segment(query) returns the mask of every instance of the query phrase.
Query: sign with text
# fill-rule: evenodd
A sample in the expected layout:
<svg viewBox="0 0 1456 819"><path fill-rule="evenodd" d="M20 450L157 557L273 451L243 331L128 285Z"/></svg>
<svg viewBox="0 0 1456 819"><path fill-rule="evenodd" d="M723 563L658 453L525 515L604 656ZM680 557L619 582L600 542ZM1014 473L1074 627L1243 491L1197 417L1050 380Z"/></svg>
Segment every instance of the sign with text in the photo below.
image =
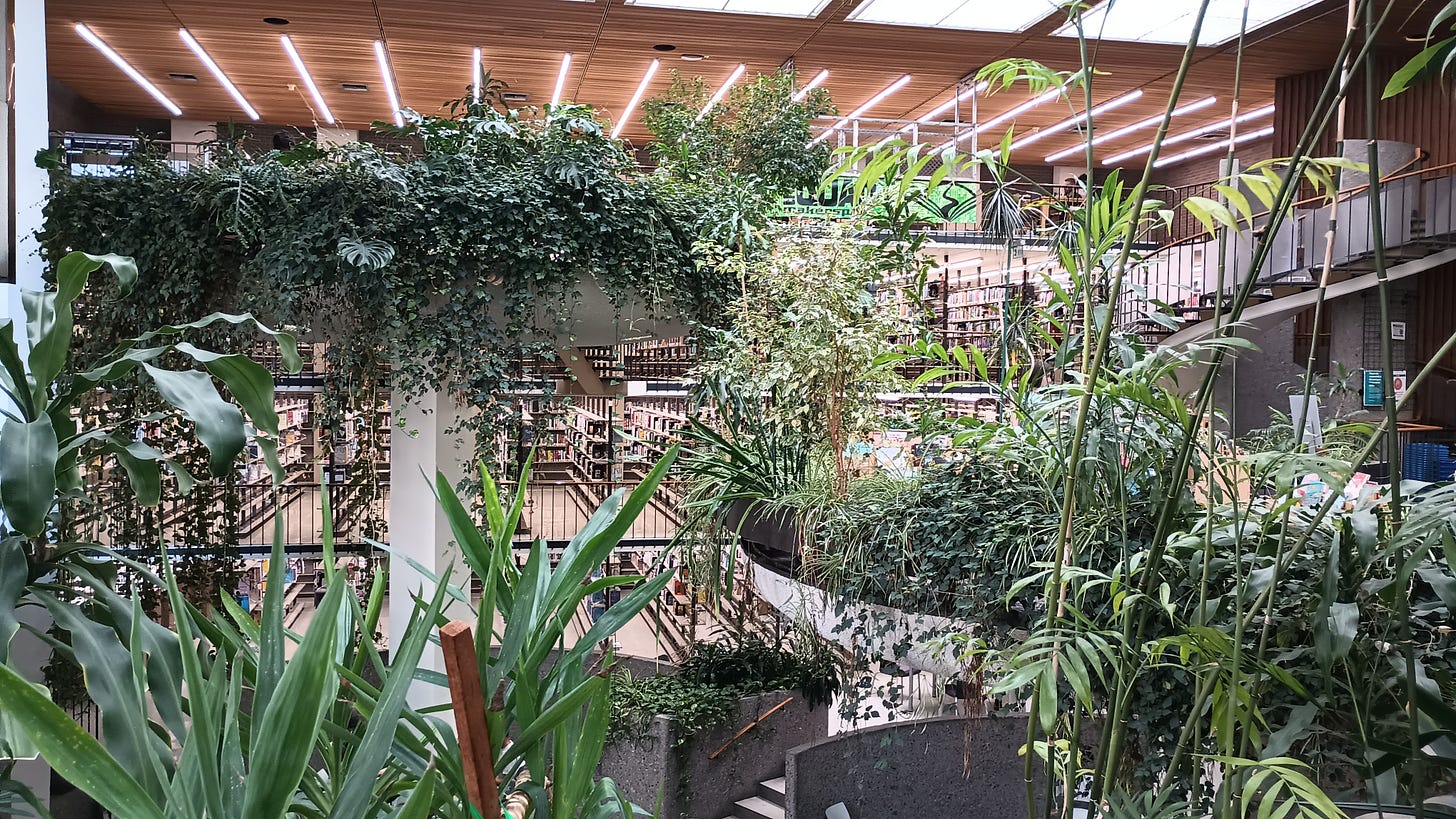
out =
<svg viewBox="0 0 1456 819"><path fill-rule="evenodd" d="M914 220L929 222L949 222L966 223L975 221L976 199L974 187L970 182L945 181L916 202L911 214ZM782 217L804 217L847 218L852 212L854 201L854 178L839 178L822 192L804 191L785 199L771 215Z"/></svg>

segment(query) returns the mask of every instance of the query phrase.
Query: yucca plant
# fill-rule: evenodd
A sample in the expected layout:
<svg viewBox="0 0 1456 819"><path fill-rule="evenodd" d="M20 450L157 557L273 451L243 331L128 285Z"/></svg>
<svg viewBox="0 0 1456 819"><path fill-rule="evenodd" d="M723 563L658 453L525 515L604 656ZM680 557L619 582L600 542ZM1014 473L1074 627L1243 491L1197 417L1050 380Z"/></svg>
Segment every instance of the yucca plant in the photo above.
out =
<svg viewBox="0 0 1456 819"><path fill-rule="evenodd" d="M482 466L481 479L485 526L480 528L445 475L436 476L436 495L471 574L481 582L479 599L412 563L455 603L472 611L481 686L490 705L486 713L492 767L500 782L501 809L519 819L529 810L532 816L554 819L600 819L618 814L630 816L633 810L610 779L596 780L596 769L605 746L609 708L610 638L659 596L673 576L665 571L650 578L636 575L594 577L651 498L677 457L674 447L630 493L620 490L605 500L553 564L543 540L532 543L523 566L517 566L513 540L524 505L529 462L514 495L504 504L498 486ZM631 587L572 644L567 644L567 630L587 598L606 589ZM449 681L437 673L419 671L417 678L446 687ZM446 785L463 796L463 779L453 779ZM396 550L395 559L408 560Z"/></svg>
<svg viewBox="0 0 1456 819"><path fill-rule="evenodd" d="M124 596L113 591L111 578L98 578L79 567L73 572L86 605L74 605L74 588L49 584L33 591L32 600L46 609L68 638L55 647L84 670L88 693L102 716L102 740L91 737L69 715L11 669L0 665L0 695L8 712L53 769L118 817L142 819L184 816L202 819L287 817L464 816L437 781L459 766L448 731L407 710L404 698L445 597L444 589L417 609L391 666L383 666L372 648L379 596L365 613L344 579L334 576L331 535L326 524L325 551L328 590L302 638L283 627L286 556L279 521L259 623L227 596L209 617L183 598L164 551L160 578L137 562L122 560L138 583L157 583L166 593L176 630L159 624L144 608L137 587ZM385 682L377 689L359 677L366 658ZM297 644L293 656L285 661L285 645Z"/></svg>

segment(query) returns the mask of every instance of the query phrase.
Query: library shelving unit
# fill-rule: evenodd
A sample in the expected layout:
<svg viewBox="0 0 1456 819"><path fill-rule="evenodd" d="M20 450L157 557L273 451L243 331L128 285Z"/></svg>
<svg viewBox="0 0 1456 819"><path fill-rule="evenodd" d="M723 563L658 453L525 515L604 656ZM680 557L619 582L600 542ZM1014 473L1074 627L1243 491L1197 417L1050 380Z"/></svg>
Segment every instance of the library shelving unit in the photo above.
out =
<svg viewBox="0 0 1456 819"><path fill-rule="evenodd" d="M669 447L682 441L682 432L689 424L688 409L684 398L634 398L627 401L622 426L624 444L622 458L626 463L638 463L650 466L663 456Z"/></svg>
<svg viewBox="0 0 1456 819"><path fill-rule="evenodd" d="M686 336L668 339L635 341L620 345L623 374L626 378L638 380L668 380L682 378L694 363L697 351L692 339Z"/></svg>
<svg viewBox="0 0 1456 819"><path fill-rule="evenodd" d="M573 406L568 416L569 422L565 429L568 455L583 479L590 481L618 481L622 480L621 463L616 454L616 442L617 436L613 407L609 401L607 406L596 406L602 413L584 406ZM602 402L589 401L594 405Z"/></svg>

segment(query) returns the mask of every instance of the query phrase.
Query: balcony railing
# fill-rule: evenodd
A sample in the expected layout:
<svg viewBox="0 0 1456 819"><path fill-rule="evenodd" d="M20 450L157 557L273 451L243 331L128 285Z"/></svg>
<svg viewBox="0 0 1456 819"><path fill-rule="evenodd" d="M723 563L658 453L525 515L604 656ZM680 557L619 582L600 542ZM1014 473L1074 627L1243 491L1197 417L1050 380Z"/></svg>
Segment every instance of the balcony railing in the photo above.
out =
<svg viewBox="0 0 1456 819"><path fill-rule="evenodd" d="M1287 217L1274 224L1267 214L1253 217L1251 226L1210 232L1201 228L1181 237L1176 233L1166 245L1142 258L1133 278L1138 287L1127 292L1118 312L1125 326L1134 328L1156 304L1170 305L1175 318L1188 322L1204 318L1218 299L1227 299L1254 275L1256 292L1277 296L1276 289L1301 289L1316 286L1329 253L1329 268L1344 275L1372 271L1376 241L1369 186L1364 184L1343 190L1331 203L1328 197L1297 202ZM1455 163L1424 169L1403 169L1383 177L1379 190L1381 240L1391 266L1456 245L1456 167ZM1255 251L1260 242L1267 240L1270 248L1261 263L1254 270ZM1332 216L1336 222L1332 242L1325 238Z"/></svg>
<svg viewBox="0 0 1456 819"><path fill-rule="evenodd" d="M194 543L190 532L202 528L223 545L236 546L239 555L264 555L272 548L276 513L289 554L317 553L322 547L324 517L322 506L324 485L317 483L289 483L277 488L264 484L197 486L190 497L165 499L156 509L137 509L130 488L108 485L92 490L93 503L82 506L72 521L79 539L122 551L146 551L154 548L159 530L170 551L179 552L215 545ZM540 538L557 547L577 536L597 507L615 491L635 489L636 481L532 481L527 484L524 509L515 540L520 547ZM384 482L376 495L355 484L328 485L336 546L341 552L367 548L366 538L388 542L390 529L390 486ZM684 487L678 482L663 483L623 538L637 546L665 545L677 535L682 516L680 508ZM515 494L515 484L507 483L501 489L507 501ZM237 521L229 530L218 532L224 521ZM213 522L205 528L195 525L199 517ZM128 538L122 531L139 533ZM134 525L122 524L123 516Z"/></svg>

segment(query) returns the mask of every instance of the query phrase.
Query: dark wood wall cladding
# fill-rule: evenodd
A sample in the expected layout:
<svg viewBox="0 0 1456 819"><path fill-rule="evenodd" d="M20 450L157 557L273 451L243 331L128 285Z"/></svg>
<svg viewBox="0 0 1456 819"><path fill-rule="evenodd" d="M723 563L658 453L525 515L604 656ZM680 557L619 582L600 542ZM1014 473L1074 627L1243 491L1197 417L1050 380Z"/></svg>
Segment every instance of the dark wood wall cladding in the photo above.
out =
<svg viewBox="0 0 1456 819"><path fill-rule="evenodd" d="M1414 375L1434 356L1456 328L1456 262L1422 273L1418 280L1413 326L1408 329L1414 336L1410 377ZM1437 368L1415 394L1415 411L1417 420L1456 429L1456 366L1456 351L1437 363Z"/></svg>
<svg viewBox="0 0 1456 819"><path fill-rule="evenodd" d="M1378 138L1411 143L1423 149L1429 154L1425 168L1456 162L1456 87L1449 83L1425 82L1377 105L1376 129ZM1291 156L1315 109L1329 73L1317 70L1276 80L1273 152L1279 156ZM1346 108L1345 124L1347 137L1354 139L1366 139L1365 78L1357 75ZM1374 64L1376 96L1380 94L1402 61L1383 57ZM1316 146L1316 155L1333 155L1335 151L1336 128L1333 116Z"/></svg>

